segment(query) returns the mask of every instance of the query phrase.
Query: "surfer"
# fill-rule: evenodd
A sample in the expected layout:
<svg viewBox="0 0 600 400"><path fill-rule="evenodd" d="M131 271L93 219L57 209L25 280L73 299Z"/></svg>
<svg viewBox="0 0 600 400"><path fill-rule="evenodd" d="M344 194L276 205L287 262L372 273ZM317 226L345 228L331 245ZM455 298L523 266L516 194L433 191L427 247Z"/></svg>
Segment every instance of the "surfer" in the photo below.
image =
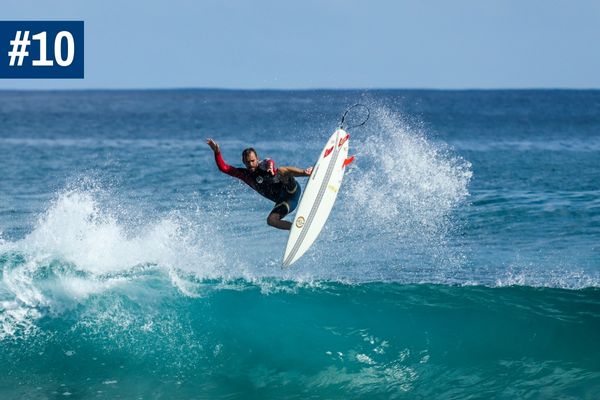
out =
<svg viewBox="0 0 600 400"><path fill-rule="evenodd" d="M312 166L304 170L296 167L284 166L277 168L273 160L269 159L260 160L254 148L246 148L242 153L242 161L246 168L232 167L223 160L218 143L209 138L205 141L213 151L216 163L220 171L243 181L257 192L275 203L274 207L268 216L267 221L268 225L284 230L291 230L292 223L282 219L297 207L301 193L301 187L294 177L311 176Z"/></svg>

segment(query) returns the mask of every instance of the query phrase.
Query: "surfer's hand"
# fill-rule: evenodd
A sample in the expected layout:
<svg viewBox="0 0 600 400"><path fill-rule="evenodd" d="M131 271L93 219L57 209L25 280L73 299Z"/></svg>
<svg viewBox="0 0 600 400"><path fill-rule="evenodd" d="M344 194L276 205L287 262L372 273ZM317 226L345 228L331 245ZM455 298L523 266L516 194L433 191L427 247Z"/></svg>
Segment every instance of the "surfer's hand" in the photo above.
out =
<svg viewBox="0 0 600 400"><path fill-rule="evenodd" d="M213 139L209 138L205 140L207 141L206 142L213 151L215 153L221 152L218 144Z"/></svg>
<svg viewBox="0 0 600 400"><path fill-rule="evenodd" d="M273 177L276 173L274 165L274 161L269 159L267 160L266 161L267 167L266 171L272 175Z"/></svg>
<svg viewBox="0 0 600 400"><path fill-rule="evenodd" d="M304 173L307 175L305 176L310 176L312 172L313 168L314 167L308 167L308 168L304 170Z"/></svg>

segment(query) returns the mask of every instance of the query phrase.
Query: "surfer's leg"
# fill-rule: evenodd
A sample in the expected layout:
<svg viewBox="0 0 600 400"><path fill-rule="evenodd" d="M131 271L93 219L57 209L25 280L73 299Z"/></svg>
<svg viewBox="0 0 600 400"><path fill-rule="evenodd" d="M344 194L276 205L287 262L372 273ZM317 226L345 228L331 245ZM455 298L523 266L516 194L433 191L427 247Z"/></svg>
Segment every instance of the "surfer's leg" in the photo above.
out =
<svg viewBox="0 0 600 400"><path fill-rule="evenodd" d="M296 184L293 191L288 194L290 197L285 201L288 205L288 213L290 213L295 210L298 205L301 196L302 190L300 184Z"/></svg>
<svg viewBox="0 0 600 400"><path fill-rule="evenodd" d="M279 229L286 230L290 230L292 225L292 223L288 221L282 220L280 215L276 213L270 213L267 219L268 226L269 225Z"/></svg>
<svg viewBox="0 0 600 400"><path fill-rule="evenodd" d="M281 219L289 213L289 206L287 202L283 202L276 205L268 216L267 221L268 225L272 226L279 229L286 230L290 230L292 223Z"/></svg>

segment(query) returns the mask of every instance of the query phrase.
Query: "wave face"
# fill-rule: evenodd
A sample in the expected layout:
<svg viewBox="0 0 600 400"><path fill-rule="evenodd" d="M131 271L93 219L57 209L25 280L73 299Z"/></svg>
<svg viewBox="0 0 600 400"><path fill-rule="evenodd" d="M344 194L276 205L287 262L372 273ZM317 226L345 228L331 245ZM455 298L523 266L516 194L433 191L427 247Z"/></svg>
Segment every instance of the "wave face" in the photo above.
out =
<svg viewBox="0 0 600 400"><path fill-rule="evenodd" d="M204 91L84 92L0 92L0 227L0 398L361 398L595 398L600 391L600 251L600 193L597 182L600 171L600 91L376 91L368 94L350 91L250 92ZM316 244L292 269L280 268L287 235L265 225L271 204L240 183L217 171L212 154L200 137L217 138L227 161L237 166L241 149L252 146L281 165L309 166L346 106L359 101L371 106L371 119L364 127L351 131L350 147L357 160L348 168L336 205Z"/></svg>
<svg viewBox="0 0 600 400"><path fill-rule="evenodd" d="M41 392L73 395L79 397L136 397L148 392L168 394L169 398L275 398L345 398L486 397L509 398L592 398L600 384L600 352L597 342L600 325L600 293L599 289L571 290L546 288L421 285L390 283L346 284L330 282L301 283L271 279L250 282L243 280L200 280L180 274L177 286L169 272L158 266L143 266L127 271L101 275L85 274L56 259L31 275L21 254L2 257L3 281L21 285L19 305L4 299L0 356L4 361L0 385L6 397L30 398ZM186 294L177 289L183 283Z"/></svg>

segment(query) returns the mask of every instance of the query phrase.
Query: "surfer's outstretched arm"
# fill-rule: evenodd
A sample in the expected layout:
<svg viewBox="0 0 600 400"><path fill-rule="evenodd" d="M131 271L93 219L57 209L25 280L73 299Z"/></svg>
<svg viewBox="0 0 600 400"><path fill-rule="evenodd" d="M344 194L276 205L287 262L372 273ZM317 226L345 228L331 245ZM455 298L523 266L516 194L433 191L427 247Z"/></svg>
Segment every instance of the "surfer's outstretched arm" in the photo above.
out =
<svg viewBox="0 0 600 400"><path fill-rule="evenodd" d="M210 138L205 141L213 151L215 157L215 161L220 171L234 177L238 178L247 183L248 183L248 179L239 169L229 165L225 162L221 154L219 146L217 142Z"/></svg>
<svg viewBox="0 0 600 400"><path fill-rule="evenodd" d="M312 167L305 169L304 170L296 167L290 166L282 166L284 167L279 167L278 172L283 175L290 175L294 177L310 176L312 172Z"/></svg>

